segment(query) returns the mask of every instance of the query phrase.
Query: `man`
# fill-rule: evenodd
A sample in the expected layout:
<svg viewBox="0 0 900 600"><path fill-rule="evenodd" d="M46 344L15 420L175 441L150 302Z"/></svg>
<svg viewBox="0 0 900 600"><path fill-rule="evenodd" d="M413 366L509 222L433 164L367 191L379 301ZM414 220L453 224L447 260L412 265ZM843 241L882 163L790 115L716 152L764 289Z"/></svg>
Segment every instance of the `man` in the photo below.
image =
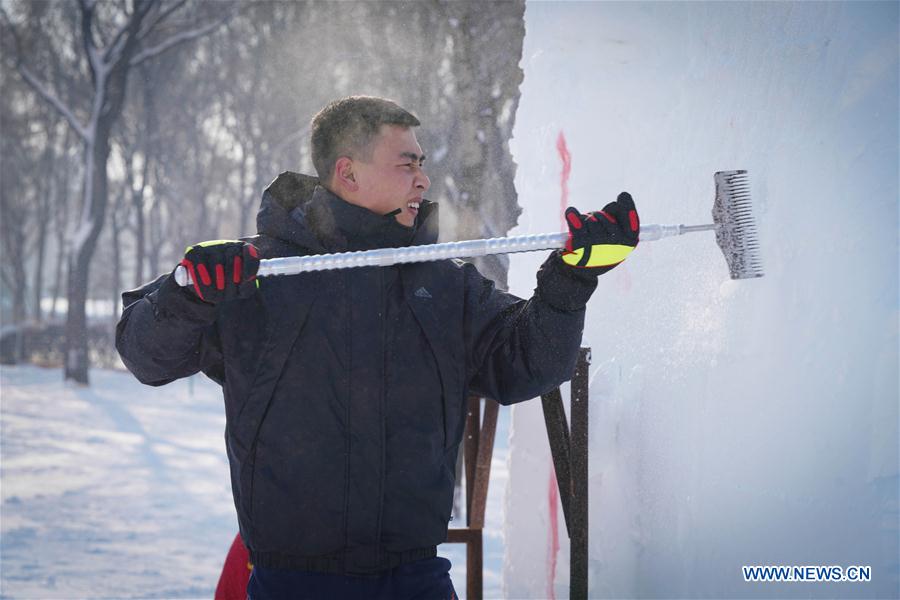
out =
<svg viewBox="0 0 900 600"><path fill-rule="evenodd" d="M639 223L632 199L625 193L599 213L582 215L570 208L566 216L572 234L567 251L555 251L540 268L535 296L526 301L498 290L469 263L448 261L327 271L255 280L259 259L434 243L437 238L437 205L423 198L431 183L422 168L426 158L412 130L420 121L390 100L368 97L350 97L328 104L312 121L312 157L319 179L284 172L265 190L257 221L259 234L246 241L208 242L189 247L182 262L195 284L181 289L170 274L124 296L125 309L117 331L117 346L126 365L144 384L159 385L202 371L222 385L225 398L227 447L240 532L254 566L248 589L250 598L455 598L447 560L436 557L435 547L446 540L454 486L454 466L463 431L468 390L508 404L536 397L572 377L583 327L586 302L597 284L595 276L617 265L637 244Z"/></svg>

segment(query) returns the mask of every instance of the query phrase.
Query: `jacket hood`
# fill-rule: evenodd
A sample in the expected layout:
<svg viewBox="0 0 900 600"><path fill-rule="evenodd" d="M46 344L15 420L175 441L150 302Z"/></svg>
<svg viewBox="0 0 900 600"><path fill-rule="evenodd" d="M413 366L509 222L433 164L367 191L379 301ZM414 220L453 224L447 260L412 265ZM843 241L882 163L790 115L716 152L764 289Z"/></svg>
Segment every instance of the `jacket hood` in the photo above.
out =
<svg viewBox="0 0 900 600"><path fill-rule="evenodd" d="M392 216L383 216L345 201L322 186L317 178L293 172L283 172L264 191L257 217L258 233L306 250L306 254L363 250L384 247L394 247L435 243L438 238L438 204L423 199L414 227L403 226Z"/></svg>

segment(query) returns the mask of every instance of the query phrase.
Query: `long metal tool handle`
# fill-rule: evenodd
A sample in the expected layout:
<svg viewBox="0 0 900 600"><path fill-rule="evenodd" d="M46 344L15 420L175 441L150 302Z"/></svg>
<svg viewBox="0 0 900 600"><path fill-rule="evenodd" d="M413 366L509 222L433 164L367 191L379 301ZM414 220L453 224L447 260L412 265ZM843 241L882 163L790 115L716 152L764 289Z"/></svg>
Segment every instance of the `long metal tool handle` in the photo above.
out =
<svg viewBox="0 0 900 600"><path fill-rule="evenodd" d="M568 239L568 232L558 232L496 238L471 240L396 248L385 248L363 251L265 259L261 261L257 276L293 275L305 272L372 266L388 266L398 264L511 253L528 252L562 248ZM641 225L640 241L649 241L696 231L714 229L715 225L688 226L680 225L650 225ZM181 286L192 285L190 274L180 265L175 272L176 282Z"/></svg>

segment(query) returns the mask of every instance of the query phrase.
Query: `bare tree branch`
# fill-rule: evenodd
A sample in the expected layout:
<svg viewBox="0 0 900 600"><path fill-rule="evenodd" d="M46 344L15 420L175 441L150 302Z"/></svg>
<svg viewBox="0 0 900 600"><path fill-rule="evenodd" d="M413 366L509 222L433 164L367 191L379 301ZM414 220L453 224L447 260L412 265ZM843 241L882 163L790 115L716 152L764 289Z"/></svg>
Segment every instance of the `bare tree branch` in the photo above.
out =
<svg viewBox="0 0 900 600"><path fill-rule="evenodd" d="M123 36L127 33L131 26L131 21L134 15L127 15L126 21L113 36L112 40L106 48L103 54L103 61L109 64L112 53L121 47L123 43Z"/></svg>
<svg viewBox="0 0 900 600"><path fill-rule="evenodd" d="M88 61L92 84L96 86L98 72L101 66L97 64L96 45L93 35L92 23L93 19L94 4L94 0L79 0L79 4L81 11L81 22L82 42Z"/></svg>
<svg viewBox="0 0 900 600"><path fill-rule="evenodd" d="M159 5L159 0L148 0L145 2L140 2L136 3L134 12L128 16L126 21L115 35L112 42L106 48L103 53L102 60L105 65L112 65L117 63L121 58L121 53L129 39L138 35L135 31L140 29L142 21L146 16L154 7ZM126 33L131 35L126 37Z"/></svg>
<svg viewBox="0 0 900 600"><path fill-rule="evenodd" d="M64 117L79 136L85 141L90 140L90 135L86 128L81 124L72 112L69 107L62 102L33 75L28 68L19 61L17 61L16 68L22 78L47 102L51 105Z"/></svg>
<svg viewBox="0 0 900 600"><path fill-rule="evenodd" d="M147 35L161 22L186 3L186 0L177 0L171 4L164 10L157 15L155 19L154 19L142 28L138 35L138 39L143 39Z"/></svg>
<svg viewBox="0 0 900 600"><path fill-rule="evenodd" d="M237 14L238 8L228 12L224 17L205 26L176 34L155 46L144 50L135 55L131 60L129 64L135 66L172 48L182 43L196 39L206 35L215 30Z"/></svg>
<svg viewBox="0 0 900 600"><path fill-rule="evenodd" d="M8 289L16 289L16 287L24 283L17 281L13 273L12 272L11 261L3 260L3 269L0 269L0 278ZM8 236L4 236L5 239Z"/></svg>
<svg viewBox="0 0 900 600"><path fill-rule="evenodd" d="M15 27L5 10L0 5L0 15L7 24L14 41L15 53L14 66L24 81L30 85L38 95L57 110L67 121L76 133L86 142L89 138L89 134L86 129L79 121L70 108L57 98L22 62L21 42Z"/></svg>

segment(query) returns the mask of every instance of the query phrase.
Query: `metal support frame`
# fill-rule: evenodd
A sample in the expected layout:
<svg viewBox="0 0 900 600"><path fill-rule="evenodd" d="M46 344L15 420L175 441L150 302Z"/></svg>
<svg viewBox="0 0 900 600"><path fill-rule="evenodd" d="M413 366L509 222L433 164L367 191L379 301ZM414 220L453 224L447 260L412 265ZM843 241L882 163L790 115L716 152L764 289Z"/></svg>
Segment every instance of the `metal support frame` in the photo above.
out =
<svg viewBox="0 0 900 600"><path fill-rule="evenodd" d="M571 430L568 425L560 391L554 390L542 396L542 404L566 526L570 541L570 599L575 600L586 599L588 595L588 376L591 355L589 348L582 348L571 383Z"/></svg>
<svg viewBox="0 0 900 600"><path fill-rule="evenodd" d="M541 397L567 531L570 539L570 597L574 600L587 599L588 583L587 562L588 548L588 373L590 362L590 348L581 348L571 384L571 431L568 425L560 391L556 389ZM469 600L481 600L483 596L483 532L486 502L499 405L495 400L485 398L483 418L481 414L481 397L469 395L464 438L464 456L466 487L466 527L449 529L447 543L466 543L467 567L466 595Z"/></svg>

